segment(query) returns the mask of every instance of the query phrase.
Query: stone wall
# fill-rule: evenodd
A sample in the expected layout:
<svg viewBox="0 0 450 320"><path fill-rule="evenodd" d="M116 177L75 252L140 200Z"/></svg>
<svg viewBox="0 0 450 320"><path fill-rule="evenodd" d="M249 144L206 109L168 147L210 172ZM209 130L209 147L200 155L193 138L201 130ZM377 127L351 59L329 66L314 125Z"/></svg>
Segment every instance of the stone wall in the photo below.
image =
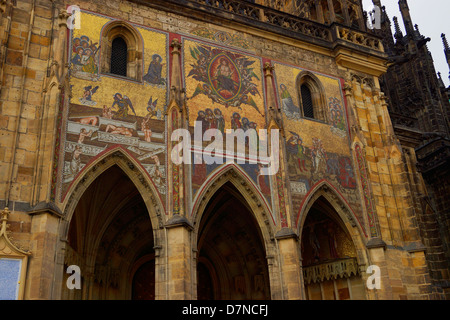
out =
<svg viewBox="0 0 450 320"><path fill-rule="evenodd" d="M347 137L340 148L349 159L355 179L354 190L343 196L332 189L329 193L335 201L335 208L355 239L363 279L368 278L365 269L371 264L380 265L383 289L366 293L370 299L425 299L442 297L432 290L418 220L422 209L414 199L417 192L411 189L411 167L407 165L403 152L393 132L384 97L379 88L378 78L384 60L380 54L360 46L354 57L348 54L344 45L335 50L259 29L252 28L221 18L214 22L197 10L189 16L172 13L176 8L172 3L166 12L134 1L78 1L79 8L107 17L159 30L167 34L172 46L166 46L171 73L165 75L180 93L182 84L173 82L181 75L182 67L173 40L190 37L237 54L242 52L262 62L257 73L260 82L270 80L262 63L290 65L289 73L298 67L333 81L333 87L325 92L336 91L346 112L345 129ZM1 96L0 183L1 206L9 206L12 213L9 223L14 238L31 251L25 299L59 299L57 286L62 286L63 229L68 226L70 217L64 216L80 197L77 188L85 189L86 174L105 164L106 158L92 160L68 188L67 197L60 197L56 187L61 182L64 159L62 142L67 129L69 100L79 99L78 93L71 92L73 85L80 86L68 76L69 60L67 56L71 41L65 23L68 16L64 9L70 2L17 1L17 6L8 1L2 8L0 36L3 56ZM273 297L277 299L297 299L302 297L301 275L295 271L299 264L297 239L302 233L295 221L301 221L307 213L303 210L312 194L295 202L289 187L288 170L278 177L278 184L271 191L276 205L260 206L264 201L253 181L240 177L242 191L264 229L267 250L271 251L269 262ZM167 165L167 198L157 200L165 205L166 212L159 212L162 225L152 226L169 233L159 239L161 248L157 265L161 274L157 284L157 298L190 299L195 297L195 278L191 272L196 267L193 251L192 228L194 216L188 214L193 205L187 196L190 190L187 177L190 170L187 166L176 167L182 178L174 182L173 167ZM269 113L269 107L280 103L278 88L268 85L261 94L265 98L275 97L269 102L262 100L266 124L285 129L287 124L276 120L281 118L280 111ZM168 123L172 123L172 109L183 118L176 118L177 126L164 126L167 134L177 127L188 127L185 106L171 93L165 107ZM173 212L173 186L180 188L181 217ZM286 210L286 224L279 223L280 210ZM142 174L140 183L153 184L148 175ZM139 162L130 160L127 165L134 171ZM311 131L315 128L328 128L321 124L311 125ZM286 150L282 150L282 158L287 160ZM279 77L275 66L274 78ZM207 185L218 183L212 179ZM281 249L275 249L277 240Z"/></svg>

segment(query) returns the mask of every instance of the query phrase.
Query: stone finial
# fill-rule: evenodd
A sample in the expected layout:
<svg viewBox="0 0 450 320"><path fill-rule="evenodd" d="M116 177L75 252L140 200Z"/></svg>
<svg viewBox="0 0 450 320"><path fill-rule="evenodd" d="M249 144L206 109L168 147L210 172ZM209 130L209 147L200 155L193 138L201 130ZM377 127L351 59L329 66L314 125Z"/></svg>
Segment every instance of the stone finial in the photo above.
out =
<svg viewBox="0 0 450 320"><path fill-rule="evenodd" d="M8 216L10 213L9 208L7 207L5 207L3 211L2 211L0 215L1 215L0 219L1 225L1 229L3 233L6 229L6 224L8 220Z"/></svg>

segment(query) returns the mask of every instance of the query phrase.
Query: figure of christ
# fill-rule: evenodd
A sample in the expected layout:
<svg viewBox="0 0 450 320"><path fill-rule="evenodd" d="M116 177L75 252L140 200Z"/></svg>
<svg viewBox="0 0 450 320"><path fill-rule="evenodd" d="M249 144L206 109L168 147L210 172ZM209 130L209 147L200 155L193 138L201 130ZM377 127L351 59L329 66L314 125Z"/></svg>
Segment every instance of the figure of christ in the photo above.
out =
<svg viewBox="0 0 450 320"><path fill-rule="evenodd" d="M215 77L217 78L218 84L218 89L226 90L230 92L230 93L234 92L235 83L234 82L231 78L234 72L235 71L230 68L228 60L224 58L220 59L220 64L215 73Z"/></svg>
<svg viewBox="0 0 450 320"><path fill-rule="evenodd" d="M80 131L79 140L78 138L78 143L81 144L83 143L85 138L87 137L91 137L93 132L91 129L89 132L84 128L83 127Z"/></svg>
<svg viewBox="0 0 450 320"><path fill-rule="evenodd" d="M108 124L105 131L113 134L119 134L131 137L133 136L131 129L125 127L121 127L115 126L111 124ZM111 131L108 130L112 129L111 130Z"/></svg>

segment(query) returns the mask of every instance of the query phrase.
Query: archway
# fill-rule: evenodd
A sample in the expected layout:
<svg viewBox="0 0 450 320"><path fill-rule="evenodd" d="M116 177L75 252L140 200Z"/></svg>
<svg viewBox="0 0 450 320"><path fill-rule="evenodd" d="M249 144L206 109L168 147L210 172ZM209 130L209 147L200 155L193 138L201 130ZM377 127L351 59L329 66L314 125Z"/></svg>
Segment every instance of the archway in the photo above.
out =
<svg viewBox="0 0 450 320"><path fill-rule="evenodd" d="M204 211L200 222L198 235L197 282L197 299L225 299L229 300L236 299L242 300L259 299L270 299L269 273L266 258L266 251L262 235L257 222L248 204L232 183L227 182L219 189L209 201Z"/></svg>
<svg viewBox="0 0 450 320"><path fill-rule="evenodd" d="M155 271L153 228L144 200L135 185L119 166L113 165L97 177L84 192L77 203L70 222L66 246L65 267L74 264L80 267L82 279L82 290L68 290L63 280L62 299L155 299Z"/></svg>
<svg viewBox="0 0 450 320"><path fill-rule="evenodd" d="M319 196L314 202L310 208L304 221L301 236L301 247L304 283L306 299L313 300L362 300L366 299L365 288L359 269L357 250L351 236L348 232L345 224L329 201L323 196Z"/></svg>

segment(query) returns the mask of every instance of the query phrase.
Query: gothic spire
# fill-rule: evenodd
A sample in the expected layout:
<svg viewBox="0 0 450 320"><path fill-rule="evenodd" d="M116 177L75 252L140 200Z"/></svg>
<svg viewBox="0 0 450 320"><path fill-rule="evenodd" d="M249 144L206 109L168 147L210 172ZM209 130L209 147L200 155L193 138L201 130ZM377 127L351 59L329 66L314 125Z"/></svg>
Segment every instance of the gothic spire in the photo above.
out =
<svg viewBox="0 0 450 320"><path fill-rule="evenodd" d="M450 48L448 42L446 38L446 36L443 32L441 35L441 37L443 42L444 48L444 52L447 53L445 54L450 53Z"/></svg>
<svg viewBox="0 0 450 320"><path fill-rule="evenodd" d="M381 9L381 0L372 0L374 6L379 6Z"/></svg>
<svg viewBox="0 0 450 320"><path fill-rule="evenodd" d="M403 35L398 22L398 19L395 15L393 18L395 30L395 34L394 35L395 39L399 40L403 38Z"/></svg>
<svg viewBox="0 0 450 320"><path fill-rule="evenodd" d="M407 35L411 37L414 33L414 29L407 0L399 0L399 5L400 11L402 15L403 20Z"/></svg>
<svg viewBox="0 0 450 320"><path fill-rule="evenodd" d="M448 42L444 33L442 33L441 36L443 43L444 47L444 51L449 68L450 68L450 48ZM449 78L450 80L450 75Z"/></svg>

